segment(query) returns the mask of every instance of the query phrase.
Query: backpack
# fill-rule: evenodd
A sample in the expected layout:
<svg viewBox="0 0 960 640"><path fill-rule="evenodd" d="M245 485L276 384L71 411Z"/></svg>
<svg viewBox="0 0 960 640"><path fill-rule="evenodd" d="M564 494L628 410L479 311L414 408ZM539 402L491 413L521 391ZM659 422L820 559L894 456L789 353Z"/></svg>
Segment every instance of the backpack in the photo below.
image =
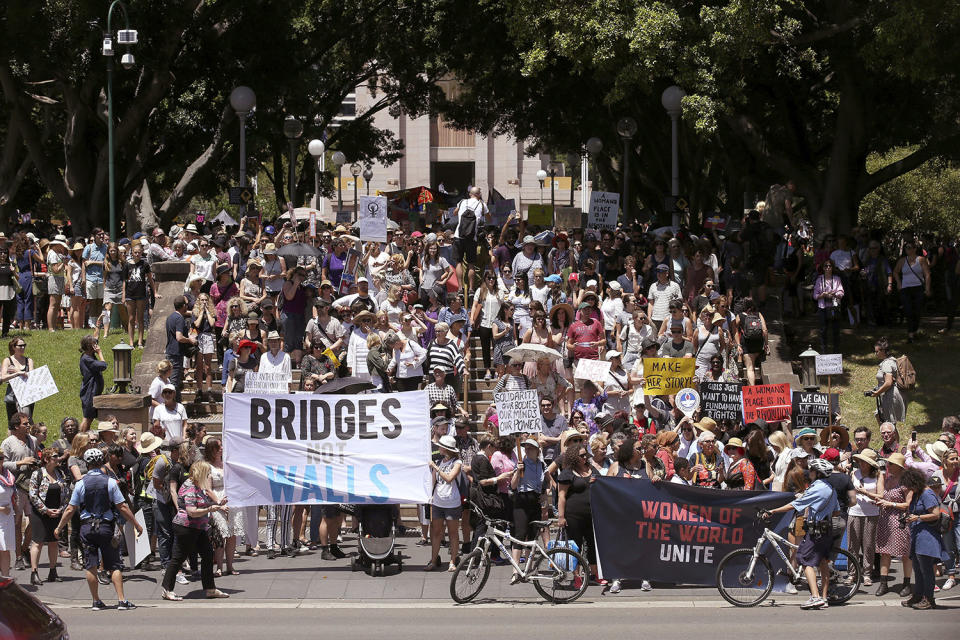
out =
<svg viewBox="0 0 960 640"><path fill-rule="evenodd" d="M744 313L741 318L742 322L742 332L743 338L749 341L757 340L762 341L763 335L762 324L758 315Z"/></svg>
<svg viewBox="0 0 960 640"><path fill-rule="evenodd" d="M940 504L937 508L938 517L937 526L940 533L944 535L949 534L953 531L955 520L955 515L951 507L945 504Z"/></svg>
<svg viewBox="0 0 960 640"><path fill-rule="evenodd" d="M912 363L907 355L902 355L895 359L896 365L895 382L898 388L902 391L913 390L916 385L916 371Z"/></svg>
<svg viewBox="0 0 960 640"><path fill-rule="evenodd" d="M169 470L169 460L165 453L152 457L146 466L143 477L143 487L145 488L151 485L154 471L157 463L161 458L165 459L168 465Z"/></svg>

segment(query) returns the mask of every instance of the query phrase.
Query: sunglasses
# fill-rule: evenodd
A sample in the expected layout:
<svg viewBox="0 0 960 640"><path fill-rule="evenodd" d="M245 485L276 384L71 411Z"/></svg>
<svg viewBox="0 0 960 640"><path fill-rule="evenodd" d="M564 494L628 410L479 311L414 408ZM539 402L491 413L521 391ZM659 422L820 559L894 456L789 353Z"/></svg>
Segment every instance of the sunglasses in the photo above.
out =
<svg viewBox="0 0 960 640"><path fill-rule="evenodd" d="M585 453L581 454L580 453L578 457L582 459L589 459L589 455Z"/></svg>

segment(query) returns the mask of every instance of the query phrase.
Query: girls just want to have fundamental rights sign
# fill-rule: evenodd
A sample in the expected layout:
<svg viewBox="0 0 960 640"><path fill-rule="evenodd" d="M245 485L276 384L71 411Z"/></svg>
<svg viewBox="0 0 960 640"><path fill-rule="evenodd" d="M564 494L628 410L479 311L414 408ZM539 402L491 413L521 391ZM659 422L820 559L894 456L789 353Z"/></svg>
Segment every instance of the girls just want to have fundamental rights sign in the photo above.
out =
<svg viewBox="0 0 960 640"><path fill-rule="evenodd" d="M233 506L251 506L267 504L347 504L424 503L430 501L432 480L428 464L430 459L429 403L426 391L388 394L326 395L303 393L276 395L225 394L224 414L224 486Z"/></svg>

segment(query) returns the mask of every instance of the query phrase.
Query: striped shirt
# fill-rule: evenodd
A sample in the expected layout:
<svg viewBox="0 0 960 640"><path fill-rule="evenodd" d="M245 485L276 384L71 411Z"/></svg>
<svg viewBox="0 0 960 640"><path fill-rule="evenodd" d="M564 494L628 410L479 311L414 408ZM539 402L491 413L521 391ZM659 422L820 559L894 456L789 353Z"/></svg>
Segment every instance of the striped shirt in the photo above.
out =
<svg viewBox="0 0 960 640"><path fill-rule="evenodd" d="M465 366L463 355L454 341L448 341L445 345L440 345L435 341L429 347L428 352L429 370L432 371L434 367L439 366L449 373L455 371L457 375L462 375L465 370Z"/></svg>

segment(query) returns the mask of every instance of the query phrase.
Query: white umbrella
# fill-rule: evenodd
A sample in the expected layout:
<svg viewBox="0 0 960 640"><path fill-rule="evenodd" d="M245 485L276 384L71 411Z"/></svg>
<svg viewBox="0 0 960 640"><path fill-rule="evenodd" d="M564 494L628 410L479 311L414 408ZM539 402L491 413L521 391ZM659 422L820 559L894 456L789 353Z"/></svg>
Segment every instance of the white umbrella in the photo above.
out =
<svg viewBox="0 0 960 640"><path fill-rule="evenodd" d="M540 344L527 343L516 347L504 354L512 360L527 361L535 361L546 358L552 362L560 361L563 357L558 351Z"/></svg>

